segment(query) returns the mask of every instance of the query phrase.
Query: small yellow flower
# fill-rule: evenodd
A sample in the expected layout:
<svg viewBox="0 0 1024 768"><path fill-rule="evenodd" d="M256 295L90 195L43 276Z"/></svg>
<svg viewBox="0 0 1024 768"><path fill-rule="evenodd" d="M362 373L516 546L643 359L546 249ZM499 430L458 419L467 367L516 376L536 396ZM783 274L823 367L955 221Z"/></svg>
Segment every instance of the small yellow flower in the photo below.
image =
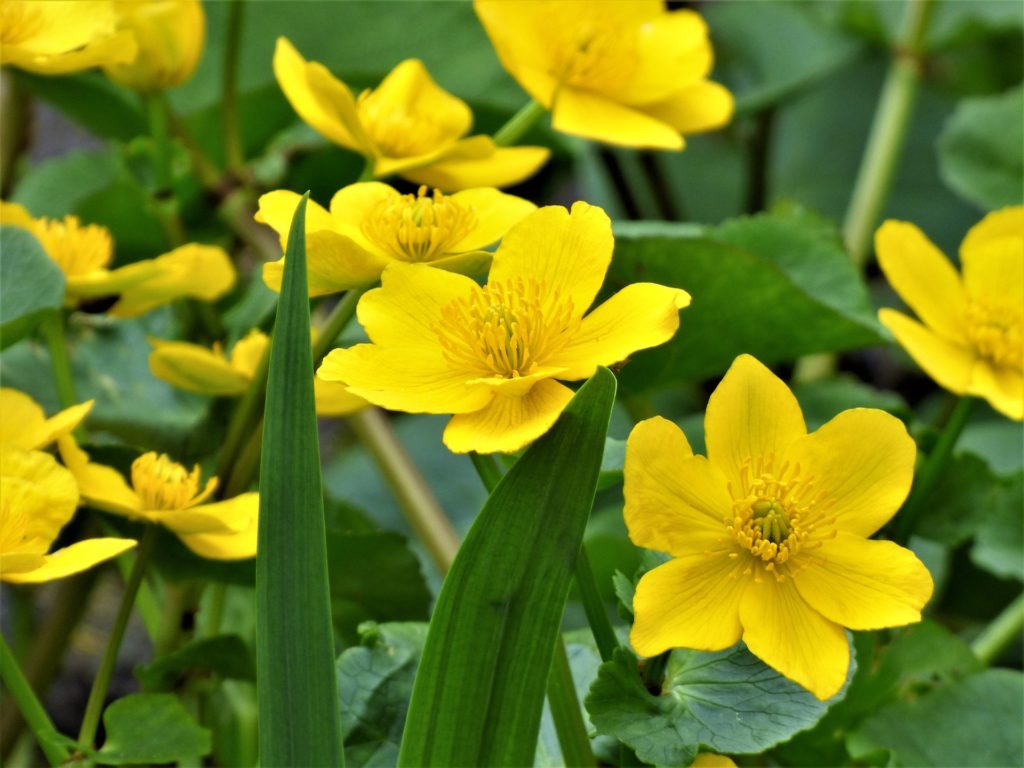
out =
<svg viewBox="0 0 1024 768"><path fill-rule="evenodd" d="M0 64L10 65L29 71L47 75L66 74L115 62L130 62L136 54L136 44L131 34L117 29L117 17L112 0L0 0Z"/></svg>
<svg viewBox="0 0 1024 768"><path fill-rule="evenodd" d="M71 433L91 410L94 401L90 400L59 412L47 420L43 409L30 396L12 388L0 388L0 411L3 415L0 425L0 446L21 448L27 450L39 450L47 447L63 436Z"/></svg>
<svg viewBox="0 0 1024 768"><path fill-rule="evenodd" d="M113 81L142 93L162 90L181 84L191 77L202 53L205 37L205 17L200 0L116 0L119 29L128 31L137 43L139 53L130 61L104 63L104 70Z"/></svg>
<svg viewBox="0 0 1024 768"><path fill-rule="evenodd" d="M68 436L57 441L62 459L77 481L83 500L96 508L131 519L165 526L173 532L194 552L209 559L234 560L253 557L256 552L258 517L258 493L245 493L221 502L205 503L215 491L219 481L212 476L201 489L199 466L195 466L191 471L162 454L150 452L139 457L132 464L130 486L114 468L90 462L88 455Z"/></svg>
<svg viewBox="0 0 1024 768"><path fill-rule="evenodd" d="M329 212L310 200L306 208L307 264L310 296L318 296L375 283L388 262L425 263L442 269L468 274L483 272L492 255L480 249L499 240L512 226L537 209L533 203L491 188L469 189L447 196L437 190L428 195L424 186L415 194L402 194L380 182L354 183L335 193ZM279 235L284 249L292 218L301 196L283 189L261 196L256 220L270 225ZM264 280L272 289L280 291L284 259L264 265Z"/></svg>
<svg viewBox="0 0 1024 768"><path fill-rule="evenodd" d="M921 323L900 312L888 309L881 309L878 317L915 361L940 385L957 394L983 397L997 410L1014 420L1024 420L1024 207L1011 207L990 214L970 230L960 246L962 276L914 224L889 220L876 231L875 243L878 262L892 287L919 317Z"/></svg>
<svg viewBox="0 0 1024 768"><path fill-rule="evenodd" d="M220 396L238 396L246 392L269 340L267 336L258 330L253 330L234 345L228 357L219 344L210 349L192 343L175 341L149 340L155 348L149 357L150 371L158 378L183 389L205 395ZM368 405L365 400L349 393L343 385L315 378L316 414L325 417L346 416Z"/></svg>
<svg viewBox="0 0 1024 768"><path fill-rule="evenodd" d="M498 148L490 137L481 135L464 138L472 126L472 112L463 101L437 86L420 60L408 59L397 66L376 89L363 91L358 98L320 63L306 61L286 38L280 37L277 42L273 63L277 81L290 103L303 120L330 141L361 154L373 163L374 178L398 175L413 182L451 190L515 184L534 174L548 160L549 150L539 147Z"/></svg>
<svg viewBox="0 0 1024 768"><path fill-rule="evenodd" d="M113 259L113 241L107 228L93 224L83 225L76 216L70 215L61 220L33 217L22 205L0 202L0 223L25 229L35 236L45 251L64 273L66 305L73 307L87 300L117 296L118 300L107 312L113 316L128 317L137 316L176 299L188 297L211 302L225 294L234 285L236 274L229 256L222 248L194 243L179 247L154 259L138 261L116 269L107 268Z"/></svg>
<svg viewBox="0 0 1024 768"><path fill-rule="evenodd" d="M5 445L0 450L0 580L15 583L38 583L62 578L83 571L124 552L136 545L135 540L115 538L99 538L77 542L50 554L46 554L62 528L73 516L79 500L79 493L74 477L50 455L37 451L28 451Z"/></svg>
<svg viewBox="0 0 1024 768"><path fill-rule="evenodd" d="M625 518L631 540L639 546L672 554L673 560L643 575L636 589L631 643L639 654L650 657L676 647L713 651L728 648L742 639L755 655L823 700L841 689L849 666L849 647L843 627L864 631L918 622L934 587L929 572L912 552L888 541L869 540L900 508L912 484L916 448L901 421L879 410L858 408L845 411L809 435L798 403L786 385L753 357L738 357L709 400L705 417L707 458L694 455L682 430L662 417L639 422L628 439L625 468Z"/></svg>
<svg viewBox="0 0 1024 768"><path fill-rule="evenodd" d="M474 0L474 7L504 67L535 100L551 111L555 130L617 145L675 150L684 148L683 135L716 129L729 123L735 107L729 90L706 79L714 58L703 18L689 10L666 11L662 2L647 0L554 0L546 3L529 0Z"/></svg>
<svg viewBox="0 0 1024 768"><path fill-rule="evenodd" d="M577 202L570 213L558 205L539 209L510 230L495 253L487 285L482 287L468 277L415 264L391 263L382 274L382 286L363 295L356 312L372 343L330 352L317 374L327 380L347 383L349 391L385 408L412 412L454 414L445 431L444 442L453 452L512 452L540 436L553 424L574 393L555 379L580 380L592 375L598 366L619 362L635 351L660 344L671 338L678 326L678 311L690 302L686 292L649 283L631 284L584 317L604 279L614 246L610 220L600 208Z"/></svg>

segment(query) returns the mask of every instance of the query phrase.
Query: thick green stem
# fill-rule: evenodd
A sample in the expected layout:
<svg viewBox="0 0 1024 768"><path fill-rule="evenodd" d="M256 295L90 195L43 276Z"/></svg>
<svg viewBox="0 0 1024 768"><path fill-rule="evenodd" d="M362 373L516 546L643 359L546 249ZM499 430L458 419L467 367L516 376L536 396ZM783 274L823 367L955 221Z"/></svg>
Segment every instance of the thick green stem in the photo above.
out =
<svg viewBox="0 0 1024 768"><path fill-rule="evenodd" d="M495 489L503 476L503 472L494 457L489 454L480 454L472 451L469 455L474 467L489 494Z"/></svg>
<svg viewBox="0 0 1024 768"><path fill-rule="evenodd" d="M518 111L494 134L493 139L497 146L510 146L518 143L525 134L539 119L547 111L542 105L534 100L531 100Z"/></svg>
<svg viewBox="0 0 1024 768"><path fill-rule="evenodd" d="M235 471L235 465L245 445L256 431L262 415L267 383L271 344L267 344L257 364L248 388L235 409L230 421L218 465L217 476L222 484L221 489L222 498L228 487L228 480Z"/></svg>
<svg viewBox="0 0 1024 768"><path fill-rule="evenodd" d="M0 675L10 695L14 700L36 738L41 749L51 765L59 765L68 759L69 753L60 740L59 734L19 666L13 653L2 634L0 634Z"/></svg>
<svg viewBox="0 0 1024 768"><path fill-rule="evenodd" d="M244 156L241 145L238 121L237 96L237 78L241 33L245 8L245 0L236 0L230 3L226 41L222 96L222 112L226 158L229 171L237 176L244 174Z"/></svg>
<svg viewBox="0 0 1024 768"><path fill-rule="evenodd" d="M46 316L42 322L40 328L49 349L51 361L51 365L59 401L62 408L69 408L79 402L76 394L65 330L63 310L56 310ZM77 430L75 435L81 438L81 431Z"/></svg>
<svg viewBox="0 0 1024 768"><path fill-rule="evenodd" d="M900 159L921 76L920 48L933 0L911 0L907 4L902 31L895 45L894 58L886 77L843 226L844 238L854 263L862 267L870 250L873 233L886 202L894 175Z"/></svg>
<svg viewBox="0 0 1024 768"><path fill-rule="evenodd" d="M994 619L971 644L971 648L977 658L986 665L990 665L999 659L1002 652L1016 639L1020 639L1024 625L1024 594L1021 594Z"/></svg>
<svg viewBox="0 0 1024 768"><path fill-rule="evenodd" d="M582 714L564 642L560 639L556 643L547 685L547 696L562 753L564 765L573 768L579 766L596 766L597 762L592 750L586 727Z"/></svg>
<svg viewBox="0 0 1024 768"><path fill-rule="evenodd" d="M367 157L362 171L356 182L365 182L373 180L375 177L375 159L372 157Z"/></svg>
<svg viewBox="0 0 1024 768"><path fill-rule="evenodd" d="M156 528L150 524L145 529L138 546L135 563L125 587L123 597L108 640L104 655L90 691L78 738L79 744L86 748L94 748L94 741L110 681L114 671L118 655L139 587L142 581L156 537Z"/></svg>
<svg viewBox="0 0 1024 768"><path fill-rule="evenodd" d="M608 616L607 609L599 591L586 548L586 544L582 542L575 566L575 578L578 591L599 652L603 661L610 661L615 650L619 645L614 629Z"/></svg>

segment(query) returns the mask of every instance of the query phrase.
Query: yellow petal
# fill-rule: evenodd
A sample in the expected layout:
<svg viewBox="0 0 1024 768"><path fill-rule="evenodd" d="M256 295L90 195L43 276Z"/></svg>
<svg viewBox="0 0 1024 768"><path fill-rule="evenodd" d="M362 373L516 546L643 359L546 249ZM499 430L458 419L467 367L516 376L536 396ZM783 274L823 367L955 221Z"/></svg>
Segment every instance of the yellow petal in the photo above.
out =
<svg viewBox="0 0 1024 768"><path fill-rule="evenodd" d="M149 355L149 367L154 376L182 389L203 394L217 396L230 396L242 394L248 387L251 376L236 369L221 355L199 345L184 342L152 340L156 347Z"/></svg>
<svg viewBox="0 0 1024 768"><path fill-rule="evenodd" d="M987 400L991 406L1008 417L1019 421L1024 419L1024 374L1008 367L996 366L985 360L978 360L973 370L971 382L968 390L970 394L976 395Z"/></svg>
<svg viewBox="0 0 1024 768"><path fill-rule="evenodd" d="M794 578L797 589L807 603L826 618L850 629L871 630L914 623L921 619L921 611L932 595L933 583L929 571L911 551L889 541L868 540L841 530L836 538L825 542L820 549L800 555L801 568Z"/></svg>
<svg viewBox="0 0 1024 768"><path fill-rule="evenodd" d="M63 578L86 570L100 563L113 558L136 546L137 542L131 539L111 538L96 538L77 542L43 557L43 563L34 569L11 573L6 571L1 575L4 581L21 584L45 582Z"/></svg>
<svg viewBox="0 0 1024 768"><path fill-rule="evenodd" d="M705 414L705 432L708 459L737 489L741 487L741 469L747 461L773 457L781 462L789 445L806 434L806 428L799 404L785 383L751 355L740 355L734 362L710 398Z"/></svg>
<svg viewBox="0 0 1024 768"><path fill-rule="evenodd" d="M552 5L533 2L518 2L514 0L474 0L474 10L491 40L502 65L533 98L549 108L559 82L549 73L556 63L555 59L559 52L549 36L544 34L545 29L558 28L553 26L548 12Z"/></svg>
<svg viewBox="0 0 1024 768"><path fill-rule="evenodd" d="M630 538L637 546L678 555L714 548L727 536L725 521L733 506L725 478L702 457L695 457L681 428L663 418L655 417L641 422L634 427L627 442L624 472L625 519Z"/></svg>
<svg viewBox="0 0 1024 768"><path fill-rule="evenodd" d="M367 401L348 392L345 385L336 382L332 382L316 377L314 381L316 412L319 417L339 417L351 414L367 406Z"/></svg>
<svg viewBox="0 0 1024 768"><path fill-rule="evenodd" d="M142 508L141 500L119 472L110 467L90 462L88 454L81 450L69 435L58 439L58 447L63 462L73 475L84 501L99 509L132 517L138 516Z"/></svg>
<svg viewBox="0 0 1024 768"><path fill-rule="evenodd" d="M230 359L232 367L251 379L260 363L269 343L269 337L257 329L253 329L235 344L230 353Z"/></svg>
<svg viewBox="0 0 1024 768"><path fill-rule="evenodd" d="M6 201L0 201L0 224L8 226L14 226L34 232L36 223L36 219L31 215L25 207L19 204Z"/></svg>
<svg viewBox="0 0 1024 768"><path fill-rule="evenodd" d="M1024 322L1024 207L1014 207L991 213L969 231L960 248L966 292L971 299L990 307L1000 307L1016 315L1018 323Z"/></svg>
<svg viewBox="0 0 1024 768"><path fill-rule="evenodd" d="M494 375L471 379L467 383L470 387L478 386L488 388L496 394L507 396L522 396L528 393L535 384L545 379L559 378L564 369L556 368L535 368L530 375L508 377Z"/></svg>
<svg viewBox="0 0 1024 768"><path fill-rule="evenodd" d="M228 254L221 247L190 243L175 249L152 260L159 270L152 278L133 285L122 293L121 299L108 311L111 315L123 317L136 316L156 307L180 298L193 298L209 302L220 298L234 286L236 278L235 269Z"/></svg>
<svg viewBox="0 0 1024 768"><path fill-rule="evenodd" d="M242 515L242 509L229 505L227 501L171 510L143 510L140 515L152 523L159 524L180 535L213 533L217 534L238 533L245 530L249 522L247 517Z"/></svg>
<svg viewBox="0 0 1024 768"><path fill-rule="evenodd" d="M0 423L0 446L11 446L30 450L41 449L48 446L58 438L73 431L91 410L94 401L90 400L59 412L47 420L42 409L29 395L10 388L0 388L0 413L3 413L3 419Z"/></svg>
<svg viewBox="0 0 1024 768"><path fill-rule="evenodd" d="M308 291L311 297L326 295L371 284L376 281L387 262L384 258L368 251L346 236L330 230L320 230L306 234ZM264 264L263 271L264 283L273 290L280 291L285 259Z"/></svg>
<svg viewBox="0 0 1024 768"><path fill-rule="evenodd" d="M781 674L803 686L821 700L828 699L840 690L846 678L849 665L849 645L843 628L824 617L804 602L790 578L780 582L767 573L762 580L750 582L740 606L740 620L743 627L743 639L750 651Z"/></svg>
<svg viewBox="0 0 1024 768"><path fill-rule="evenodd" d="M986 248L994 242L1006 240L1013 242L1019 242L1024 241L1024 206L1011 206L988 214L977 224L970 229L961 244L960 251L961 258L965 263L971 259L973 250Z"/></svg>
<svg viewBox="0 0 1024 768"><path fill-rule="evenodd" d="M25 515L24 531L27 538L40 540L48 546L73 516L79 501L79 489L72 474L49 454L38 451L27 451L19 448L3 447L0 451L0 495L3 508L3 527L10 525L12 516ZM5 549L11 546L3 536Z"/></svg>
<svg viewBox="0 0 1024 768"><path fill-rule="evenodd" d="M633 352L662 344L673 337L679 326L679 310L689 306L690 296L684 291L651 283L635 283L627 286L596 308L584 318L579 330L566 347L546 362L550 365L566 367L568 371L558 378L573 380L590 377L599 365L608 366L626 359Z"/></svg>
<svg viewBox="0 0 1024 768"><path fill-rule="evenodd" d="M462 239L450 245L450 251L454 252L475 251L499 241L511 228L537 209L536 205L525 199L504 193L492 187L466 189L452 195L453 202L472 211L476 221L475 225Z"/></svg>
<svg viewBox="0 0 1024 768"><path fill-rule="evenodd" d="M463 190L482 187L504 187L519 183L533 176L550 158L550 150L544 147L531 146L509 147L496 147L489 136L474 136L458 142L430 163L398 171L399 175L415 183L428 185L446 191Z"/></svg>
<svg viewBox="0 0 1024 768"><path fill-rule="evenodd" d="M487 251L471 251L457 254L432 260L429 263L432 268L467 276L475 276L482 275L488 271L491 264L493 254Z"/></svg>
<svg viewBox="0 0 1024 768"><path fill-rule="evenodd" d="M258 210L254 217L256 221L271 226L280 237L282 248L287 248L287 239L294 215L302 196L288 190L277 190L262 195L258 202ZM331 213L312 200L308 200L306 208L306 235L321 230L334 230L337 225Z"/></svg>
<svg viewBox="0 0 1024 768"><path fill-rule="evenodd" d="M630 643L640 656L651 657L673 648L686 648L709 651L721 650L738 643L742 631L739 616L740 604L750 579L741 578L745 563L730 558L724 553L708 554L698 552L674 559L644 574L637 585L633 603L635 619L630 635Z"/></svg>
<svg viewBox="0 0 1024 768"><path fill-rule="evenodd" d="M684 135L699 133L716 129L727 125L732 119L735 110L734 97L723 85L709 81L702 81L682 89L666 99L653 104L643 105L642 110L650 116L671 126Z"/></svg>
<svg viewBox="0 0 1024 768"><path fill-rule="evenodd" d="M217 504L206 506L208 510L215 509L219 516L232 520L235 532L227 533L213 533L179 534L179 538L195 553L208 559L229 560L238 560L254 557L257 551L258 517L259 498L257 492L243 494Z"/></svg>
<svg viewBox="0 0 1024 768"><path fill-rule="evenodd" d="M487 405L470 413L457 413L449 422L444 432L443 441L452 452L463 453L474 451L481 453L501 452L506 453L517 451L544 434L554 423L573 396L573 391L552 379L545 379L535 384L527 393L521 396L496 395Z"/></svg>
<svg viewBox="0 0 1024 768"><path fill-rule="evenodd" d="M83 299L109 297L121 294L139 284L159 277L162 273L162 268L153 260L142 260L114 270L109 270L104 268L94 269L84 273L66 275L66 294L73 299Z"/></svg>
<svg viewBox="0 0 1024 768"><path fill-rule="evenodd" d="M385 183L372 181L352 184L340 189L332 198L330 205L330 213L336 230L349 237L365 249L389 260L395 255L364 234L364 229L374 213L385 208L390 204L397 203L401 196L395 189Z"/></svg>
<svg viewBox="0 0 1024 768"><path fill-rule="evenodd" d="M893 288L914 311L924 324L947 339L955 341L964 339L964 319L966 311L966 296L959 275L948 260L914 224L888 220L875 233L875 247L879 265Z"/></svg>
<svg viewBox="0 0 1024 768"><path fill-rule="evenodd" d="M969 389L975 362L975 353L963 342L954 342L934 332L902 313L888 309L880 309L879 321L892 332L898 342L921 368L944 388L958 394L965 394Z"/></svg>
<svg viewBox="0 0 1024 768"><path fill-rule="evenodd" d="M736 768L736 763L728 756L710 753L700 753L689 768Z"/></svg>
<svg viewBox="0 0 1024 768"><path fill-rule="evenodd" d="M639 108L629 107L598 94L583 91L564 86L558 93L553 110L553 127L559 131L597 141L628 147L673 150L683 149L684 141L678 130L669 124L647 114Z"/></svg>

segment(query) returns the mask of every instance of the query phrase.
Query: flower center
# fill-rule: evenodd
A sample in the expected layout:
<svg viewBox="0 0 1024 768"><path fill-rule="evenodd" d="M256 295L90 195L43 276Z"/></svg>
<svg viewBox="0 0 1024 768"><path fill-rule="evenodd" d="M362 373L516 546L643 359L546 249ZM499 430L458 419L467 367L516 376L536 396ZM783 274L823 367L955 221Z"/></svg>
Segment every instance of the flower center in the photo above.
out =
<svg viewBox="0 0 1024 768"><path fill-rule="evenodd" d="M973 301L968 304L967 315L967 335L978 353L997 365L1018 369L1024 368L1024 334L1021 329L1024 324L1024 310L1005 306L991 305Z"/></svg>
<svg viewBox="0 0 1024 768"><path fill-rule="evenodd" d="M407 194L397 198L389 197L372 210L362 225L363 234L398 259L409 262L428 262L440 257L472 231L478 222L475 211L444 195L438 189L428 196L426 186L421 186L416 194Z"/></svg>
<svg viewBox="0 0 1024 768"><path fill-rule="evenodd" d="M567 31L567 42L560 47L564 54L554 65L551 74L560 82L583 89L604 92L620 90L628 84L637 67L636 47L633 29L622 27L626 20L617 20L613 14L597 19L590 19L573 24Z"/></svg>
<svg viewBox="0 0 1024 768"><path fill-rule="evenodd" d="M82 225L77 217L70 215L61 220L45 219L38 219L33 230L46 252L60 267L66 276L82 276L99 269L105 268L111 261L113 254L113 241L107 228L97 225Z"/></svg>
<svg viewBox="0 0 1024 768"><path fill-rule="evenodd" d="M431 152L445 142L446 135L442 125L428 113L414 113L403 107L396 107L395 101L383 99L378 91L367 89L360 94L357 100L357 113L361 124L369 137L384 156L398 158L413 157Z"/></svg>
<svg viewBox="0 0 1024 768"><path fill-rule="evenodd" d="M41 9L28 2L6 0L0 4L0 43L8 45L16 45L37 36L43 28L45 23Z"/></svg>
<svg viewBox="0 0 1024 768"><path fill-rule="evenodd" d="M190 472L183 466L173 461L167 455L150 452L139 457L133 462L131 470L133 488L140 498L145 509L156 510L166 510L183 509L192 503L199 491L200 473L198 464Z"/></svg>

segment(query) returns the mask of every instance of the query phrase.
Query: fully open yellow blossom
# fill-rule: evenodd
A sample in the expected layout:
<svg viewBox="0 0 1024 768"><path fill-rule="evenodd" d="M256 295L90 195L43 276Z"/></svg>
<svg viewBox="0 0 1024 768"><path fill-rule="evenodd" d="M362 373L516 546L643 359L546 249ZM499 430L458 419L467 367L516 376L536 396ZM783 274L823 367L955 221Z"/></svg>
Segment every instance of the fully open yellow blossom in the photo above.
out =
<svg viewBox="0 0 1024 768"><path fill-rule="evenodd" d="M729 90L706 79L714 58L703 18L689 10L667 11L660 0L474 0L474 7L504 67L537 102L552 112L553 128L563 132L617 145L679 150L684 146L683 134L703 132L728 124L735 108Z"/></svg>
<svg viewBox="0 0 1024 768"><path fill-rule="evenodd" d="M306 207L307 269L311 297L369 285L377 281L386 265L395 261L424 264L469 275L485 271L492 255L480 249L499 240L512 226L537 209L533 203L492 188L469 189L449 195L421 187L417 194L404 194L381 182L353 183L334 194L329 212L310 200ZM279 234L284 249L290 225L301 196L281 189L260 197L257 220L269 225ZM279 292L283 273L284 259L264 265L264 282Z"/></svg>
<svg viewBox="0 0 1024 768"><path fill-rule="evenodd" d="M0 388L0 447L15 447L27 450L36 450L45 448L61 437L68 434L78 426L92 408L94 401L90 400L84 403L72 406L47 419L41 406L28 395L12 388Z"/></svg>
<svg viewBox="0 0 1024 768"><path fill-rule="evenodd" d="M249 387L260 360L269 342L267 335L258 330L253 330L235 344L228 357L221 346L216 344L212 349L186 342L150 339L155 348L149 355L149 366L153 375L177 387L202 394L217 396L236 396L244 394ZM367 405L365 400L349 393L343 385L315 378L316 414L326 417L344 416L352 413Z"/></svg>
<svg viewBox="0 0 1024 768"><path fill-rule="evenodd" d="M664 343L678 330L678 311L690 302L686 292L650 283L631 284L585 316L605 277L614 246L609 217L599 208L577 202L570 213L558 205L539 209L510 230L495 253L487 284L482 287L468 277L420 265L395 262L384 270L381 287L363 295L356 312L372 343L330 352L317 374L323 378L348 384L349 391L387 409L454 415L444 432L444 443L454 452L513 452L546 432L572 397L573 391L557 381L587 379L599 365L616 364L634 351Z"/></svg>
<svg viewBox="0 0 1024 768"><path fill-rule="evenodd" d="M256 552L258 517L258 493L244 493L222 502L206 503L218 486L217 478L212 477L201 487L199 466L190 470L161 453L150 452L138 457L131 466L131 485L114 468L90 462L88 455L68 436L58 441L62 459L77 481L83 500L96 508L131 519L165 526L174 533L194 552L209 559L234 560L254 557Z"/></svg>
<svg viewBox="0 0 1024 768"><path fill-rule="evenodd" d="M80 541L49 554L49 549L61 530L72 518L79 501L79 492L74 477L49 454L4 445L0 450L0 580L15 583L37 583L58 579L86 570L135 546L134 539L100 538Z"/></svg>
<svg viewBox="0 0 1024 768"><path fill-rule="evenodd" d="M996 409L1014 420L1024 420L1024 207L1015 206L991 213L969 231L960 248L962 276L914 224L889 220L876 231L875 242L878 261L891 286L919 317L919 322L896 310L880 309L879 318L909 354L938 384L957 394L983 397Z"/></svg>
<svg viewBox="0 0 1024 768"><path fill-rule="evenodd" d="M0 223L24 228L37 238L45 251L64 273L66 304L72 307L91 299L119 297L108 313L115 316L128 317L139 315L177 299L186 297L212 301L224 295L234 284L236 277L234 267L227 253L220 247L191 243L152 259L138 261L116 269L108 269L113 257L114 242L105 227L93 224L83 225L76 216L70 215L60 220L33 217L22 205L0 202Z"/></svg>
<svg viewBox="0 0 1024 768"><path fill-rule="evenodd" d="M205 39L205 17L200 0L117 0L115 5L119 28L130 33L138 46L138 53L133 60L104 63L104 71L115 82L141 92L157 91L181 84L191 77L201 56Z"/></svg>
<svg viewBox="0 0 1024 768"><path fill-rule="evenodd" d="M363 91L358 98L320 63L306 61L286 38L278 38L273 63L277 81L292 106L302 119L328 140L359 153L373 163L373 176L379 178L397 174L411 181L448 190L511 185L532 176L548 159L549 151L541 147L497 147L488 135L466 136L472 125L472 112L463 101L439 87L419 60L409 59L399 64L376 89Z"/></svg>
<svg viewBox="0 0 1024 768"><path fill-rule="evenodd" d="M763 661L824 700L840 691L848 672L849 648L844 629L869 630L915 623L934 589L929 572L912 552L893 543L868 539L894 515L908 494L913 478L916 447L900 420L879 410L858 408L844 411L812 434L807 433L800 406L786 385L753 357L739 356L711 397L705 416L706 457L694 455L682 430L662 417L639 422L628 439L625 468L625 517L631 540L638 546L669 553L674 559L646 573L637 585L631 643L639 654L650 657L676 647L713 651L728 648L741 640Z"/></svg>
<svg viewBox="0 0 1024 768"><path fill-rule="evenodd" d="M11 65L28 71L49 75L66 74L115 62L129 62L136 56L136 44L131 33L117 28L117 13L111 0L0 0L0 64Z"/></svg>

